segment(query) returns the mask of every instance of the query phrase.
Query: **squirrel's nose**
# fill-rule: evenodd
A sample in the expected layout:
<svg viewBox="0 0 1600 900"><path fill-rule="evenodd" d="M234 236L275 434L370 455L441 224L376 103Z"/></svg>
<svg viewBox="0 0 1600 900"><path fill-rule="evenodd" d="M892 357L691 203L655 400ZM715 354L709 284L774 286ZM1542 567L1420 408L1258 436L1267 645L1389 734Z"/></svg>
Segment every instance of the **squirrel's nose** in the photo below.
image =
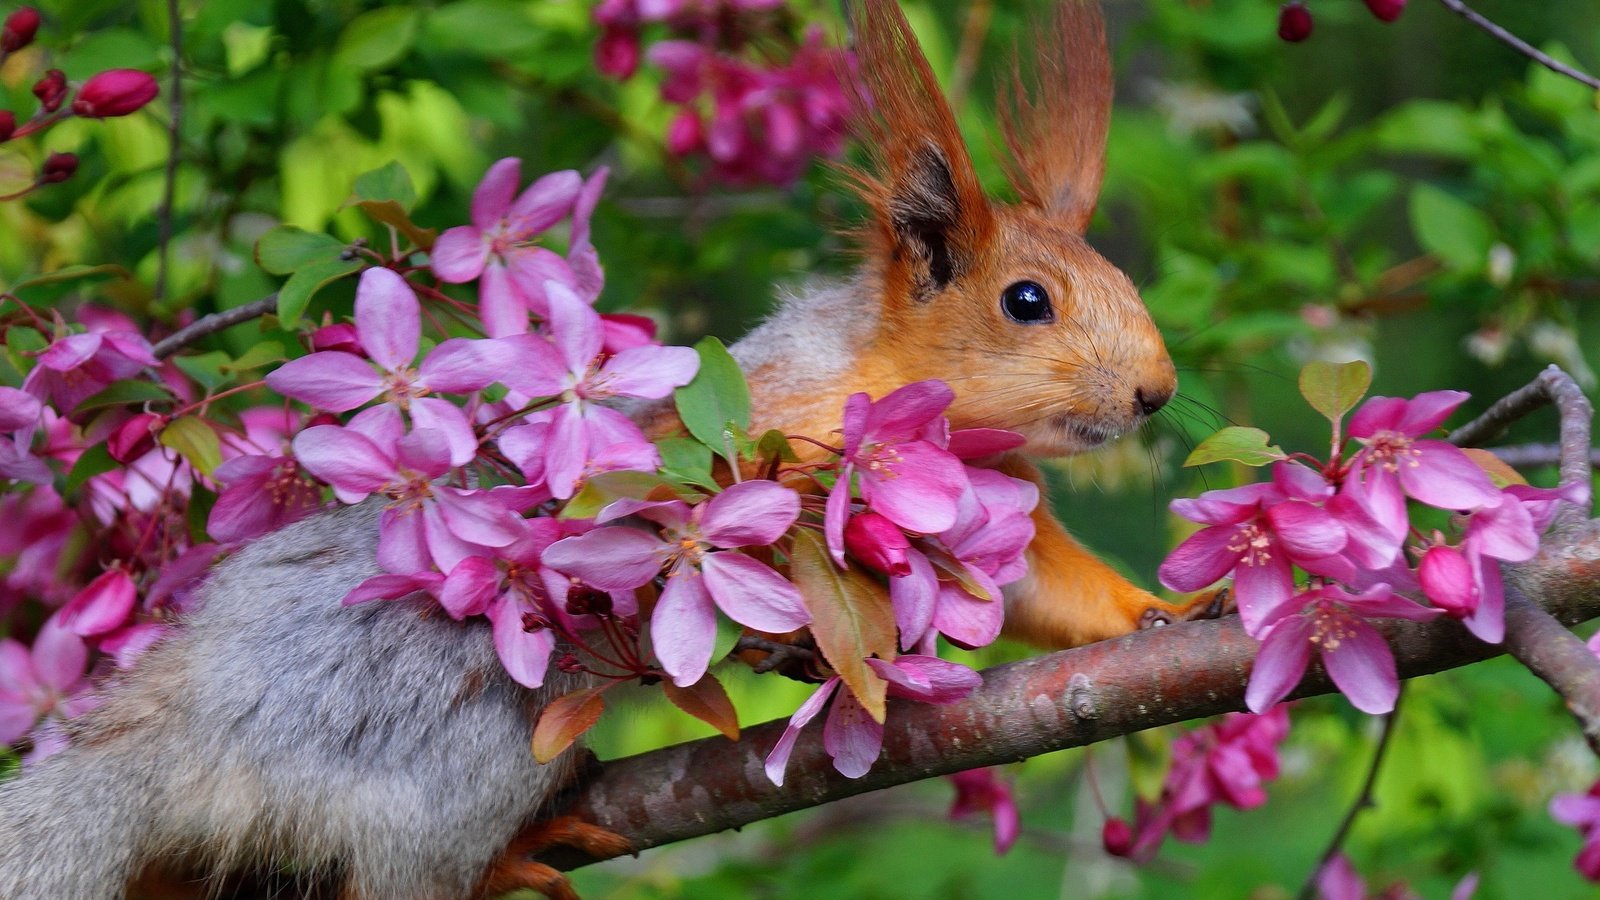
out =
<svg viewBox="0 0 1600 900"><path fill-rule="evenodd" d="M1136 404L1141 413L1146 416L1152 415L1161 409L1173 396L1173 392L1171 388L1148 389L1141 387L1136 389L1135 396Z"/></svg>

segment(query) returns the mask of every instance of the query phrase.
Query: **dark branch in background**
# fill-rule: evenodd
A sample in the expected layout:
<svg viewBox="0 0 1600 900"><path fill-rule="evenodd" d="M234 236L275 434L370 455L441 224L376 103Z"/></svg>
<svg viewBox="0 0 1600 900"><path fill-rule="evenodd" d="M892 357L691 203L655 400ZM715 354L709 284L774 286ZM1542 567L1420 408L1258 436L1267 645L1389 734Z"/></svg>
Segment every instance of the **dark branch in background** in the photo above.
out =
<svg viewBox="0 0 1600 900"><path fill-rule="evenodd" d="M1396 726L1404 697L1404 686L1403 682L1392 711L1383 717L1382 729L1360 791L1314 868L1308 876L1297 896L1297 900L1310 900L1314 897L1318 878L1323 871L1342 850L1343 845L1360 814L1367 809L1375 806L1374 789Z"/></svg>
<svg viewBox="0 0 1600 900"><path fill-rule="evenodd" d="M696 837L882 788L978 767L1007 763L1168 724L1244 709L1243 695L1258 647L1234 618L1169 626L989 669L979 689L961 703L943 706L891 701L882 757L868 775L852 780L836 774L822 746L819 727L808 728L793 751L785 786L773 786L762 765L787 723L775 721L745 729L737 744L719 736L608 762L599 776L581 789L570 812L627 837L638 850ZM1453 620L1384 623L1401 678L1429 674L1510 652L1561 694L1593 743L1600 732L1600 663L1565 627L1600 615L1600 522L1587 520L1589 504L1568 506L1534 561L1507 570L1507 637L1504 646L1484 644ZM1490 439L1523 415L1552 402L1561 414L1562 483L1589 479L1590 405L1568 375L1551 366L1529 385L1490 407L1483 416L1452 434L1451 439L1470 446ZM1333 687L1321 667L1312 667L1294 697L1330 693ZM552 852L542 859L568 869L594 862L580 853Z"/></svg>
<svg viewBox="0 0 1600 900"><path fill-rule="evenodd" d="M1444 7L1460 16L1498 40L1538 63L1555 72L1573 79L1595 90L1600 90L1600 80L1549 56L1467 6L1462 0L1438 0Z"/></svg>
<svg viewBox="0 0 1600 900"><path fill-rule="evenodd" d="M168 99L169 111L168 135L169 149L166 163L162 202L158 212L159 230L157 269L153 290L154 301L159 305L165 297L168 278L169 250L173 227L173 211L177 173L181 153L180 132L182 109L182 60L181 17L178 0L167 0L166 6L169 22L171 51L173 55L171 71L171 87Z"/></svg>
<svg viewBox="0 0 1600 900"><path fill-rule="evenodd" d="M1560 460L1561 449L1559 444L1525 444L1492 448L1492 452L1502 461L1515 468L1526 468L1557 465ZM1591 448L1589 455L1589 463L1592 468L1600 469L1600 448Z"/></svg>
<svg viewBox="0 0 1600 900"><path fill-rule="evenodd" d="M276 308L277 297L276 293L241 306L207 315L184 327L153 345L153 352L156 357L162 359L209 335L273 312Z"/></svg>

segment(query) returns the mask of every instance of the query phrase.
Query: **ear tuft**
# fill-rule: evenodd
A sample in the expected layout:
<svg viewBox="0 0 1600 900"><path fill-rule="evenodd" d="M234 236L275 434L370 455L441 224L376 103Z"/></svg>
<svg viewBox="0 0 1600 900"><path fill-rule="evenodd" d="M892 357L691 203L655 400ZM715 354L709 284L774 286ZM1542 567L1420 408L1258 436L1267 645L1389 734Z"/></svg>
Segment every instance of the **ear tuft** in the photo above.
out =
<svg viewBox="0 0 1600 900"><path fill-rule="evenodd" d="M951 251L951 239L961 220L962 205L948 162L938 148L930 144L910 158L910 165L890 191L889 220L901 243L922 265L917 268L926 274L915 279L914 297L922 301L945 287L957 275L957 261Z"/></svg>
<svg viewBox="0 0 1600 900"><path fill-rule="evenodd" d="M1026 55L1037 60L1037 89L1029 94L1019 67L1014 71L1010 102L1000 107L1004 136L1011 155L1006 174L1022 201L1061 218L1080 234L1089 226L1103 180L1113 83L1103 19L1098 0L1060 0L1052 27L1031 29L1043 40Z"/></svg>

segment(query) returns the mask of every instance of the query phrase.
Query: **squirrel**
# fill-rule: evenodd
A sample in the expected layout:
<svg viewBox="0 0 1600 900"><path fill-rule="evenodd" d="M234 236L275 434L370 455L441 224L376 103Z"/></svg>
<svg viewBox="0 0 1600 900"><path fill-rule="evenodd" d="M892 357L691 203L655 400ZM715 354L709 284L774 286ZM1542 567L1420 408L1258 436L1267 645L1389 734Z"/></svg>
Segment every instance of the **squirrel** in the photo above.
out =
<svg viewBox="0 0 1600 900"><path fill-rule="evenodd" d="M592 676L556 672L536 691L515 684L497 661L487 624L426 615L420 600L342 607L336 599L373 574L380 498L299 521L248 545L214 568L193 614L103 688L104 703L72 724L72 745L0 786L0 898L7 900L105 900L125 896L183 896L177 884L192 875L194 896L222 893L230 872L292 866L301 883L333 884L346 900L477 898L522 888L571 897L565 878L526 854L555 840L613 855L627 848L614 836L550 822L554 798L576 775L573 750L542 766L528 752L532 724L549 700L591 683ZM1138 426L1175 394L1175 368L1132 282L1083 240L1102 181L1112 82L1101 14L1095 2L1064 0L1041 38L1039 84L1031 97L1019 88L1004 121L1014 206L988 199L933 74L895 0L863 0L855 18L860 73L871 98L857 118L874 162L853 175L873 217L860 237L865 261L853 278L794 294L731 350L752 387L752 433L828 434L851 392L882 395L905 383L939 377L955 390L951 426L1008 428L1026 436L1026 445L996 463L1009 475L1042 480L1027 458L1084 452ZM1047 510L1039 509L1028 577L1006 589L1006 634L1046 649L1069 647L1208 612L1208 598L1170 605L1130 583L1074 541ZM676 420L647 423L659 434Z"/></svg>

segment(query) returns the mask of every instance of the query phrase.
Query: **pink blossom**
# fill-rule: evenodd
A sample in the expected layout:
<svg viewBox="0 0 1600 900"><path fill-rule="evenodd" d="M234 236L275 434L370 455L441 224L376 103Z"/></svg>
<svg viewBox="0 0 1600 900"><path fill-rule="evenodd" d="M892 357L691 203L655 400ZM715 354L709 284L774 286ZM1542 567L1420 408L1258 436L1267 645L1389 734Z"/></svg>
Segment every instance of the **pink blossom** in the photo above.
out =
<svg viewBox="0 0 1600 900"><path fill-rule="evenodd" d="M1585 794L1559 794L1552 799L1549 806L1550 815L1558 822L1577 828L1584 840L1582 848L1574 861L1574 866L1584 878L1592 882L1600 882L1600 781Z"/></svg>
<svg viewBox="0 0 1600 900"><path fill-rule="evenodd" d="M995 767L962 771L946 777L955 787L956 793L948 814L951 819L968 818L976 814L986 812L993 817L995 850L997 855L1005 855L1020 835L1020 820L1014 795L1010 783L999 777Z"/></svg>
<svg viewBox="0 0 1600 900"><path fill-rule="evenodd" d="M143 368L160 366L146 339L135 332L118 330L93 330L57 339L38 355L37 363L24 380L22 389L40 400L50 402L63 413L69 413L83 400L103 390L113 382L133 377Z"/></svg>
<svg viewBox="0 0 1600 900"><path fill-rule="evenodd" d="M1164 585L1178 591L1200 590L1231 573L1245 630L1257 637L1268 618L1294 595L1293 567L1297 565L1319 574L1341 574L1349 566L1334 557L1347 543L1348 532L1330 512L1303 499L1292 499L1279 485L1296 481L1291 477L1279 477L1279 483L1255 484L1204 493L1200 498L1173 500L1171 510L1186 518L1208 525L1179 545L1160 566L1159 577Z"/></svg>
<svg viewBox="0 0 1600 900"><path fill-rule="evenodd" d="M89 654L85 642L61 623L58 614L45 621L31 648L12 638L0 639L0 744L10 744L27 734L37 725L71 718L84 711L92 702L90 695L91 686L86 676Z"/></svg>
<svg viewBox="0 0 1600 900"><path fill-rule="evenodd" d="M844 530L844 543L850 555L870 569L892 576L905 576L911 574L911 564L906 553L911 545L905 533L882 515L870 511L850 518Z"/></svg>
<svg viewBox="0 0 1600 900"><path fill-rule="evenodd" d="M491 166L473 195L471 224L445 230L433 248L432 269L441 280L455 284L480 279L480 314L491 338L526 333L529 312L544 316L547 309L547 283L554 281L589 296L599 269L588 241L588 221L607 174L603 168L586 183L575 170L547 173L514 198L520 178L521 160L507 157ZM572 256L580 259L583 278L574 270L573 261L535 244L536 237L570 214L573 218Z"/></svg>
<svg viewBox="0 0 1600 900"><path fill-rule="evenodd" d="M837 771L848 778L858 778L868 772L882 750L883 725L875 721L848 690L838 691L843 679L835 676L826 681L798 708L765 761L765 772L775 785L782 785L788 761L801 731L838 692L824 726L823 744ZM902 655L892 662L873 658L865 662L888 682L888 696L938 704L949 704L965 698L981 684L981 676L967 667L926 655Z"/></svg>
<svg viewBox="0 0 1600 900"><path fill-rule="evenodd" d="M133 69L110 69L90 77L79 90L71 105L72 113L85 118L103 118L125 116L143 107L157 96L159 89L156 79L145 72Z"/></svg>
<svg viewBox="0 0 1600 900"><path fill-rule="evenodd" d="M632 590L652 580L665 567L667 583L651 616L651 637L658 659L679 687L695 684L708 669L716 636L715 610L720 608L731 620L761 631L779 633L795 630L812 620L797 588L769 566L732 548L770 545L783 536L799 516L799 497L794 491L770 481L745 481L692 508L678 500L643 505L636 512L662 526L663 536L627 526L605 527L557 542L544 552L544 563L601 590Z"/></svg>
<svg viewBox="0 0 1600 900"><path fill-rule="evenodd" d="M113 632L127 623L134 611L138 596L137 588L131 576L123 568L112 568L96 578L73 598L60 612L60 626L82 637L95 637Z"/></svg>
<svg viewBox="0 0 1600 900"><path fill-rule="evenodd" d="M238 456L224 463L214 471L213 476L223 487L208 517L206 530L217 542L232 543L248 540L276 530L304 517L322 506L322 491L293 457L274 455Z"/></svg>
<svg viewBox="0 0 1600 900"><path fill-rule="evenodd" d="M498 343L486 340L448 339L436 347L415 367L420 338L420 306L410 285L391 269L371 268L362 273L355 302L356 332L371 361L343 351L319 351L291 361L266 376L268 386L286 396L332 412L350 411L379 397L409 415L415 428L437 429L448 441L452 465L464 465L475 456L478 442L466 417L453 403L429 395L436 392L471 393L495 382L504 369L504 355Z"/></svg>
<svg viewBox="0 0 1600 900"><path fill-rule="evenodd" d="M1469 510L1498 503L1498 493L1486 474L1460 448L1441 440L1421 438L1436 429L1469 395L1454 390L1423 393L1410 400L1386 397L1371 397L1352 415L1348 433L1364 445L1350 460L1368 505L1375 515L1396 537L1405 535L1408 523L1404 499L1407 495L1434 507L1453 510Z"/></svg>
<svg viewBox="0 0 1600 900"><path fill-rule="evenodd" d="M629 418L603 403L613 397L660 399L691 380L698 367L698 356L690 347L639 346L602 357L603 331L599 315L562 283L547 283L551 336L525 335L502 339L510 355L498 377L505 385L528 397L557 397L561 402L554 409L529 415L529 424L546 423L550 429L544 440L542 467L545 482L556 498L570 498L586 465L612 444L646 444L642 431Z"/></svg>
<svg viewBox="0 0 1600 900"><path fill-rule="evenodd" d="M1426 621L1441 615L1442 610L1424 607L1393 594L1386 584L1356 595L1330 584L1298 593L1261 622L1261 646L1247 688L1246 703L1253 712L1265 712L1289 694L1301 680L1314 648L1333 682L1357 709L1373 714L1389 713L1399 691L1393 655L1381 634L1365 620L1371 616Z"/></svg>
<svg viewBox="0 0 1600 900"><path fill-rule="evenodd" d="M33 454L31 448L33 436L41 422L43 407L33 395L19 389L0 386L0 479L25 481L40 485L51 483L53 476L50 469L43 460Z"/></svg>
<svg viewBox="0 0 1600 900"><path fill-rule="evenodd" d="M1368 900L1369 896L1378 900L1415 897L1415 893L1406 888L1404 882L1397 883L1380 892L1369 894L1367 884L1346 855L1342 852L1336 854L1318 871L1315 882L1320 900ZM1449 900L1468 900L1475 894L1479 879L1478 872L1467 873L1452 889Z"/></svg>
<svg viewBox="0 0 1600 900"><path fill-rule="evenodd" d="M846 401L843 417L844 454L837 482L827 501L825 521L827 544L837 564L845 566L843 534L849 509L852 477L858 477L860 493L868 506L908 532L939 533L951 527L956 521L959 503L969 484L959 458L924 438L921 432L939 419L954 398L953 390L940 381L923 381L901 387L875 402L865 393L852 394Z"/></svg>
<svg viewBox="0 0 1600 900"><path fill-rule="evenodd" d="M332 486L342 502L356 503L373 493L382 493L391 500L380 516L379 564L389 573L406 574L426 569L430 561L446 573L468 556L481 555L488 548L507 546L521 535L520 519L486 494L436 483L451 468L447 438L438 430L423 428L386 442L372 439L353 422L350 427L319 425L304 430L293 440L294 453L306 470Z"/></svg>

